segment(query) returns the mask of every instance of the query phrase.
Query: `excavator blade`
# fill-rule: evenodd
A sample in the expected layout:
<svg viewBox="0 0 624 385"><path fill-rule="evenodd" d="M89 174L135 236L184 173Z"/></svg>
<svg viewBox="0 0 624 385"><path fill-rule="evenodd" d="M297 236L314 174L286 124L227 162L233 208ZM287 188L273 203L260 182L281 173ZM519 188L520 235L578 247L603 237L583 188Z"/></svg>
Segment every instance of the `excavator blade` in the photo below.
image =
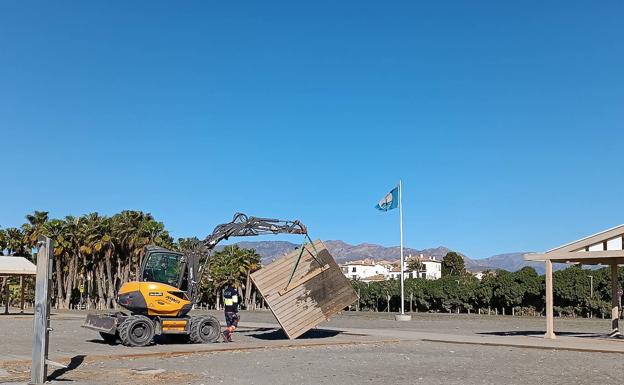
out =
<svg viewBox="0 0 624 385"><path fill-rule="evenodd" d="M93 313L87 315L85 322L82 327L108 334L115 334L117 327L118 318L114 315L108 314L97 314Z"/></svg>

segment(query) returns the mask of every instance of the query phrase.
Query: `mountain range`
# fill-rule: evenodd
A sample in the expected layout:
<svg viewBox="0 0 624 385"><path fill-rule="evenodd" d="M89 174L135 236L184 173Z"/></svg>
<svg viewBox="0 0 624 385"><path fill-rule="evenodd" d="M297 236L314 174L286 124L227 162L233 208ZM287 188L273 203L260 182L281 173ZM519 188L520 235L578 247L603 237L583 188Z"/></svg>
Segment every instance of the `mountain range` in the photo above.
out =
<svg viewBox="0 0 624 385"><path fill-rule="evenodd" d="M338 263L369 258L375 260L386 260L393 261L400 259L400 246L389 247L368 243L352 245L340 240L329 240L323 242ZM544 270L543 264L538 262L528 262L523 259L524 252L517 252L501 254L481 259L473 259L459 252L458 253L463 257L468 270L474 272L486 270L504 269L510 271L516 271L526 266L534 267L538 273L543 274ZM267 264L300 246L300 244L283 241L244 241L236 243L241 248L254 248L262 258L262 263ZM404 256L423 254L426 257L434 257L440 261L451 249L443 246L433 248L419 249L404 247ZM221 249L226 246L221 246L217 249Z"/></svg>

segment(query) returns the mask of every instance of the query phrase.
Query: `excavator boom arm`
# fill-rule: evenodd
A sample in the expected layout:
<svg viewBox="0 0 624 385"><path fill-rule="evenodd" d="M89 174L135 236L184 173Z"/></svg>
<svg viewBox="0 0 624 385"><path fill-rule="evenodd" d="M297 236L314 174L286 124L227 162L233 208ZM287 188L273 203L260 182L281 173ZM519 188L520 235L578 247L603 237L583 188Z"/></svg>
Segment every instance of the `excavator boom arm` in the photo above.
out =
<svg viewBox="0 0 624 385"><path fill-rule="evenodd" d="M209 253L216 247L218 243L231 237L237 237L254 236L266 234L300 234L304 235L309 239L306 226L298 220L290 221L266 218L250 217L242 213L236 213L232 221L228 223L217 225L212 233L205 238L203 242ZM209 257L207 257L201 267L197 266L199 261L189 261L189 280L190 282L188 295L193 303L197 302L199 291L199 286L209 261Z"/></svg>

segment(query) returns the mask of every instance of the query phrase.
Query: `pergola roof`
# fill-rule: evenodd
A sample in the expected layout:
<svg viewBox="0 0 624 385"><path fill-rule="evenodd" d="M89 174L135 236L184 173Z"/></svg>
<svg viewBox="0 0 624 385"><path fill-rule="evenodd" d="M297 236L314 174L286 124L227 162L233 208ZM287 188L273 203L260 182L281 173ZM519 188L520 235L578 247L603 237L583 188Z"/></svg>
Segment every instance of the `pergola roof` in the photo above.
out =
<svg viewBox="0 0 624 385"><path fill-rule="evenodd" d="M0 276L15 275L36 275L36 265L35 265L24 257L10 256L0 256Z"/></svg>
<svg viewBox="0 0 624 385"><path fill-rule="evenodd" d="M577 263L589 265L602 264L624 264L624 224L563 245L542 253L525 254L524 259L528 261L547 261L563 263Z"/></svg>

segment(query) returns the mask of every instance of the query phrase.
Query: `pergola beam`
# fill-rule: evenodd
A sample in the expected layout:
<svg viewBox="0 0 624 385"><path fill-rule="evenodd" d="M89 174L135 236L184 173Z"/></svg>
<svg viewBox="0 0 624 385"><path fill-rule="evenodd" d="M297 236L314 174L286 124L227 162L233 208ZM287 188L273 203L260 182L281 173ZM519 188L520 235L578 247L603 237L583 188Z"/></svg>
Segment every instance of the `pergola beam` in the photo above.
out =
<svg viewBox="0 0 624 385"><path fill-rule="evenodd" d="M611 239L619 237L624 235L624 225L620 225L601 232L579 240L558 247L548 251L547 253L555 252L569 252L582 249L605 241Z"/></svg>
<svg viewBox="0 0 624 385"><path fill-rule="evenodd" d="M553 262L581 262L585 264L590 263L594 260L604 260L606 258L612 259L613 258L624 258L624 250L606 250L602 251L586 251L570 252L556 251L544 253L526 254L524 255L524 259L528 261L544 261L549 260Z"/></svg>

